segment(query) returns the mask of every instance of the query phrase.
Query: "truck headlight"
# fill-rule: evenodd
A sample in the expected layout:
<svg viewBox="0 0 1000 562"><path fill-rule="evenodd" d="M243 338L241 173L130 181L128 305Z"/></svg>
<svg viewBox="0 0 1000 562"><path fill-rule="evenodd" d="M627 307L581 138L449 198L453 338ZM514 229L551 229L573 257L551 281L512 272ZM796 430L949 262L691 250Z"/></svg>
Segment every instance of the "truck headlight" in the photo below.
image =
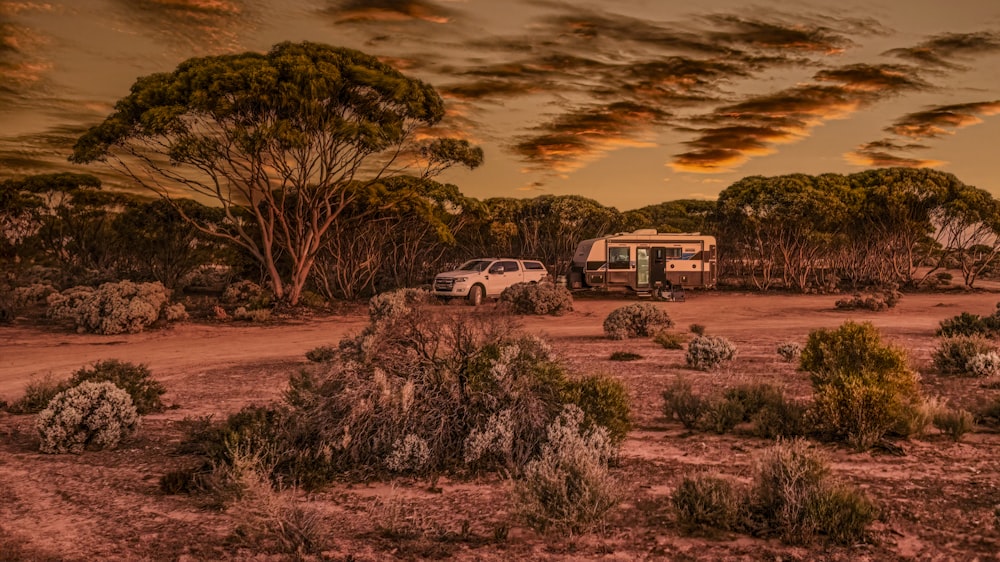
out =
<svg viewBox="0 0 1000 562"><path fill-rule="evenodd" d="M463 283L467 281L468 279L468 277L457 277L455 278L454 279L455 283Z"/></svg>

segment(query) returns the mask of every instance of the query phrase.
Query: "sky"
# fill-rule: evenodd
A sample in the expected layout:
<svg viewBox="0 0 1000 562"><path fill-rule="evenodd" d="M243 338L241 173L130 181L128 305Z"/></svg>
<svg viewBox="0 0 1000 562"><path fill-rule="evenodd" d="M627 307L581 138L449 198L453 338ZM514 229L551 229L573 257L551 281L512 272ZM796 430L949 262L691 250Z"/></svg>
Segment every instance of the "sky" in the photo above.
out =
<svg viewBox="0 0 1000 562"><path fill-rule="evenodd" d="M617 0L613 1L421 0L0 0L0 179L61 171L93 173L113 187L124 182L99 164L80 166L66 162L74 141L89 127L102 121L139 76L170 71L190 57L265 50L282 41L312 41L362 50L435 87L447 104L443 128L484 148L485 164L474 170L451 170L437 179L456 184L465 195L481 198L580 195L623 210L679 199L711 199L740 178L756 175L847 173L888 166L933 167L1000 197L1000 0L793 0L733 1Z"/></svg>

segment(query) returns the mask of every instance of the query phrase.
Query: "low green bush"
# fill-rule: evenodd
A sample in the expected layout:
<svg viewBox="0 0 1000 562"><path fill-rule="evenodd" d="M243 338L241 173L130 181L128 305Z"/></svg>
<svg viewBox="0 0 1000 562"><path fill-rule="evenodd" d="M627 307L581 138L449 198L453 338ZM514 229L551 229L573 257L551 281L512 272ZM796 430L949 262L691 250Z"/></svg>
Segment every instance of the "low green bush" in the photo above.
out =
<svg viewBox="0 0 1000 562"><path fill-rule="evenodd" d="M86 381L97 382L108 381L126 391L130 396L138 414L143 415L155 412L163 411L165 407L160 397L166 393L166 389L162 383L154 379L148 367L142 364L135 364L114 359L96 362L91 368L81 368L75 372L69 382L72 387Z"/></svg>
<svg viewBox="0 0 1000 562"><path fill-rule="evenodd" d="M738 530L744 527L746 515L745 511L746 499L743 492L731 480L713 473L699 473L684 478L671 496L671 504L680 524L690 529L716 529L728 531Z"/></svg>
<svg viewBox="0 0 1000 562"><path fill-rule="evenodd" d="M653 341L665 349L674 350L683 349L687 339L683 334L674 333L667 330L662 330L655 333L653 337Z"/></svg>
<svg viewBox="0 0 1000 562"><path fill-rule="evenodd" d="M762 452L755 460L749 502L755 528L764 531L777 531L785 541L796 543L809 542L817 533L842 544L851 544L864 540L868 533L867 529L877 514L874 504L860 493L831 481L829 465L825 459L800 439L787 442L780 442Z"/></svg>
<svg viewBox="0 0 1000 562"><path fill-rule="evenodd" d="M618 444L623 441L632 427L631 412L631 405L627 389L620 380L609 376L594 375L567 382L563 394L564 403L578 406L584 414L583 423L585 429L592 429L595 425L605 428L612 443Z"/></svg>
<svg viewBox="0 0 1000 562"><path fill-rule="evenodd" d="M964 409L958 408L942 408L933 416L933 425L943 433L947 435L954 441L958 442L967 433L973 431L975 424L974 417L972 413Z"/></svg>
<svg viewBox="0 0 1000 562"><path fill-rule="evenodd" d="M315 363L325 363L332 362L336 357L338 351L336 347L327 345L328 346L320 346L307 351L305 355L308 360Z"/></svg>
<svg viewBox="0 0 1000 562"><path fill-rule="evenodd" d="M639 360L643 358L640 354L632 352L622 351L615 351L609 356L609 360L625 362Z"/></svg>
<svg viewBox="0 0 1000 562"><path fill-rule="evenodd" d="M13 414L34 414L42 411L56 395L72 386L65 380L58 380L49 373L43 377L30 379L25 388L24 394L18 399L8 405L7 411Z"/></svg>
<svg viewBox="0 0 1000 562"><path fill-rule="evenodd" d="M846 442L857 450L867 450L894 428L900 425L909 408L921 401L918 375L908 368L905 352L898 348L883 344L876 328L870 323L859 324L849 321L835 330L820 329L811 333L801 356L802 367L809 372L813 387L813 418L828 435Z"/></svg>
<svg viewBox="0 0 1000 562"><path fill-rule="evenodd" d="M701 419L707 407L706 400L694 393L690 384L682 379L677 379L665 388L662 394L664 400L663 413L667 419L677 419L687 429L694 429L698 427Z"/></svg>

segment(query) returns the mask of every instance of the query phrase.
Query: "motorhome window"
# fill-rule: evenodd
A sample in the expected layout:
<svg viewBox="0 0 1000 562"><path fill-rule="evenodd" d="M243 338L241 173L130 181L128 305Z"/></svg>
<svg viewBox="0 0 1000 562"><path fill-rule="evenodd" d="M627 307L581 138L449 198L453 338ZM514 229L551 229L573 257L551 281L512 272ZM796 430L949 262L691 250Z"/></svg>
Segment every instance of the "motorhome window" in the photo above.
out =
<svg viewBox="0 0 1000 562"><path fill-rule="evenodd" d="M669 248L666 248L666 254L668 258L676 259L682 257L682 249L679 247L673 247Z"/></svg>
<svg viewBox="0 0 1000 562"><path fill-rule="evenodd" d="M609 262L608 265L610 269L630 269L630 247L611 247L608 254L609 258Z"/></svg>

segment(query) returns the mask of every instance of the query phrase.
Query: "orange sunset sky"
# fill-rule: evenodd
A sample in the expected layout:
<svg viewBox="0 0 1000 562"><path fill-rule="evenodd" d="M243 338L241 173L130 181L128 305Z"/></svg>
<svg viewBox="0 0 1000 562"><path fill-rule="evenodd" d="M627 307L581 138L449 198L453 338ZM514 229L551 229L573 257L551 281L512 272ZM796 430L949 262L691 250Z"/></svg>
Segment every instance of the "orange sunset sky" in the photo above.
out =
<svg viewBox="0 0 1000 562"><path fill-rule="evenodd" d="M95 173L112 187L129 186L100 165L77 166L65 161L77 136L102 120L140 75L172 71L179 62L194 56L265 50L277 42L308 40L359 49L435 86L447 102L448 116L443 126L450 134L468 139L485 149L485 165L473 171L454 170L441 177L472 197L529 197L545 193L582 195L623 210L680 198L711 198L740 178L752 175L850 173L881 166L927 166L956 174L962 181L1000 196L1000 2L983 0L705 1L639 0L593 1L363 0L0 0L0 179L57 171Z"/></svg>

